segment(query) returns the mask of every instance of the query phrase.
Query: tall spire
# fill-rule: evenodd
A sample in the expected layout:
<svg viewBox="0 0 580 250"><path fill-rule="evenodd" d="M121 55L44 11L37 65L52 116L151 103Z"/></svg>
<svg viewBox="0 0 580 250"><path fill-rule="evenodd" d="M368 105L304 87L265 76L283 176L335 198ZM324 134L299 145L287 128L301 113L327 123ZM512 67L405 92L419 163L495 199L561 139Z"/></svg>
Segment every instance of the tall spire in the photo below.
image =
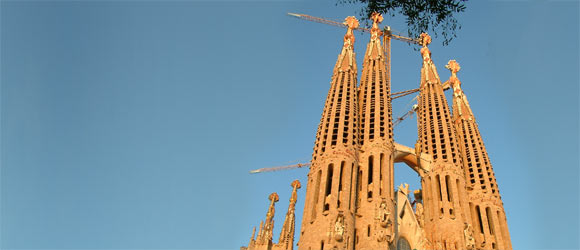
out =
<svg viewBox="0 0 580 250"><path fill-rule="evenodd" d="M279 199L278 195L274 192L274 193L270 194L269 198L270 202L266 216L266 222L262 221L260 223L259 230L256 238L254 238L255 234L256 228L254 227L250 241L247 247L241 247L241 249L256 250L271 250L273 246L272 237L273 228L274 226L275 204Z"/></svg>
<svg viewBox="0 0 580 250"><path fill-rule="evenodd" d="M474 116L467 100L461 88L461 83L457 77L457 73L460 69L459 64L454 60L450 60L445 67L451 71L450 79L443 85L449 84L453 90L453 114L454 122L457 123L463 120L475 120Z"/></svg>
<svg viewBox="0 0 580 250"><path fill-rule="evenodd" d="M294 242L295 222L295 205L297 201L297 189L301 188L301 184L298 180L294 180L291 184L293 189L290 200L288 209L282 229L280 235L278 243L276 249L285 250L292 250Z"/></svg>
<svg viewBox="0 0 580 250"><path fill-rule="evenodd" d="M371 31L371 38L368 44L363 64L361 83L359 89L360 131L359 135L361 147L356 173L356 218L355 225L356 229L355 242L355 249L376 249L383 248L391 244L394 237L394 216L393 151L394 144L393 140L392 117L390 82L387 76L386 58L381 43L381 31L378 24L384 19L379 13L373 13L371 17L373 24Z"/></svg>
<svg viewBox="0 0 580 250"><path fill-rule="evenodd" d="M299 245L301 249L330 249L334 247L341 249L348 249L353 245L354 220L352 190L351 191L352 169L357 164L358 138L358 110L356 90L357 78L357 68L353 44L355 40L353 30L358 27L358 20L353 17L347 17L344 23L348 28L343 41L343 45L334 68L330 87L316 137L311 167L308 176L308 184Z"/></svg>
<svg viewBox="0 0 580 250"><path fill-rule="evenodd" d="M380 36L381 32L378 25L384 18L378 13L374 13L371 17L373 21L373 25L371 29L371 39L368 44L363 64L363 68L359 92L360 110L360 141L361 145L372 142L376 137L387 141L392 145L392 122L390 90L390 83L387 76L384 51L382 49Z"/></svg>
<svg viewBox="0 0 580 250"><path fill-rule="evenodd" d="M260 226L260 230L258 234L256 241L255 239L254 249L270 249L272 245L272 235L273 231L274 223L273 219L275 214L275 204L279 199L278 195L275 192L269 195L270 204L266 216L265 224L261 222Z"/></svg>
<svg viewBox="0 0 580 250"><path fill-rule="evenodd" d="M422 33L421 38L423 46L420 51L423 59L423 65L421 71L421 77L418 116L418 141L417 149L425 153L431 154L433 158L432 170L422 178L425 225L427 236L435 249L469 249L463 235L455 233L464 230L464 223L469 221L469 211L465 200L466 195L464 174L461 165L461 160L454 128L442 85L435 66L431 58L431 53L427 45L432 41L428 34Z"/></svg>
<svg viewBox="0 0 580 250"><path fill-rule="evenodd" d="M450 85L453 89L453 117L454 123L459 139L467 184L467 190L469 201L469 207L472 215L471 222L474 226L475 234L475 239L478 249L512 249L505 213L497 185L494 173L490 161L471 108L464 93L461 88L461 82L457 77L457 73L460 69L459 64L454 60L450 60L446 66L452 73L450 79L445 83Z"/></svg>

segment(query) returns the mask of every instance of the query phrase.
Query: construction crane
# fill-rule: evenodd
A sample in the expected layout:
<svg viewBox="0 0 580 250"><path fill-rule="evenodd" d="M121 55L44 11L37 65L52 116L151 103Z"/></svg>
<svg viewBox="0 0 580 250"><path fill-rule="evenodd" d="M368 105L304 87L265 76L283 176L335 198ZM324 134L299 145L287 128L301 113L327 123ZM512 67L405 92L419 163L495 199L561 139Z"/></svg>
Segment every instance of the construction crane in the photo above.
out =
<svg viewBox="0 0 580 250"><path fill-rule="evenodd" d="M390 74L391 70L391 39L402 41L411 44L415 44L420 45L420 40L407 37L398 34L394 34L390 27L391 26L385 26L382 32L383 40L383 48L386 59L386 72L387 82L391 83L390 82L391 78ZM348 28L345 24L335 21L303 14L287 13L290 16L305 20L331 25L344 28ZM364 33L369 33L372 31L368 28L360 27L353 29ZM395 99L406 95L397 96L398 92L391 95L392 99Z"/></svg>
<svg viewBox="0 0 580 250"><path fill-rule="evenodd" d="M298 168L307 167L311 165L311 162L301 163L290 165L262 168L250 171L251 174L277 171L291 169ZM414 114L418 109L418 105L414 103L411 110L407 112L402 116L395 119L393 123L393 127L397 125L405 119ZM410 90L413 91L415 90ZM410 92L413 93L415 92Z"/></svg>
<svg viewBox="0 0 580 250"><path fill-rule="evenodd" d="M262 168L250 171L251 174L257 173L268 172L283 170L289 169L306 167L311 165L311 162L307 162L309 163L300 163L291 165L272 167L266 168Z"/></svg>
<svg viewBox="0 0 580 250"><path fill-rule="evenodd" d="M412 115L418 110L418 106L419 105L415 104L411 107L413 108L402 116L398 118L393 122L393 126L395 126L402 122L403 120Z"/></svg>
<svg viewBox="0 0 580 250"><path fill-rule="evenodd" d="M387 81L390 82L390 63L391 54L390 43L391 39L402 41L407 43L420 45L419 39L415 39L394 34L389 26L385 26L382 32L383 40L383 48L386 59L386 67ZM303 14L287 13L289 15L300 19L346 28L348 27L340 22L335 21ZM251 174L276 171L290 169L306 167L311 165L311 161L306 163L300 163L291 165L263 168L250 171ZM416 112L419 107L415 104L410 111L409 111L402 116L398 118L393 122L393 126L397 125L402 121ZM395 99L418 92L420 89L412 89L391 94L391 99ZM354 29L366 33L370 33L370 29L358 27Z"/></svg>

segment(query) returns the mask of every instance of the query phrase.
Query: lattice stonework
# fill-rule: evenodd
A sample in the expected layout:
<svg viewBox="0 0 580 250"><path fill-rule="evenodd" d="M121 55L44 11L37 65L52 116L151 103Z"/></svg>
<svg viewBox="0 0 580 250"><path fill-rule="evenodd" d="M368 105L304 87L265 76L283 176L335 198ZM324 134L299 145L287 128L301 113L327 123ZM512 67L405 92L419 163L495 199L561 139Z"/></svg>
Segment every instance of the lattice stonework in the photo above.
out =
<svg viewBox="0 0 580 250"><path fill-rule="evenodd" d="M465 180L460 157L455 130L451 121L451 117L440 79L431 58L431 54L427 46L430 42L430 36L422 34L423 46L421 52L423 59L423 66L421 70L421 78L418 117L418 146L422 152L431 154L433 159L432 171L422 178L423 193L425 212L425 230L428 238L435 249L462 249L467 246L463 235L458 233L463 231L465 222L469 222L470 215L466 199Z"/></svg>
<svg viewBox="0 0 580 250"><path fill-rule="evenodd" d="M373 24L371 31L371 38L367 46L363 64L361 83L359 88L360 126L360 143L361 147L357 169L357 176L355 196L356 200L355 211L356 215L355 226L355 236L354 249L380 249L392 244L395 237L394 220L394 204L393 141L393 133L390 80L388 74L387 59L381 43L381 31L377 25L382 21L382 15L376 14L371 17Z"/></svg>
<svg viewBox="0 0 580 250"><path fill-rule="evenodd" d="M349 17L344 21L348 27L342 50L338 57L333 73L330 87L316 138L311 168L309 174L307 191L300 238L299 243L300 249L352 249L354 228L354 201L352 193L353 168L358 164L357 152L359 148L358 137L358 108L356 88L357 82L357 67L353 47L355 39L352 30L358 26L358 21L353 17Z"/></svg>
<svg viewBox="0 0 580 250"><path fill-rule="evenodd" d="M464 93L461 88L461 82L457 77L457 73L460 69L459 65L455 60L451 60L446 66L452 74L446 84L452 87L453 91L453 117L454 123L460 143L466 179L467 179L467 190L469 201L469 206L472 214L471 223L474 227L476 234L475 240L478 246L482 249L512 249L505 213L497 185L494 173L485 147L472 111L468 101Z"/></svg>
<svg viewBox="0 0 580 250"><path fill-rule="evenodd" d="M422 34L420 39L422 60L418 105L412 109L417 112L418 138L414 149L394 142L391 99L390 64L390 38L403 39L392 34L389 28L380 31L378 24L383 20L379 14L372 14L373 25L371 29L357 28L371 34L365 53L360 84L357 88L357 67L354 50L354 31L359 25L354 17L347 17L343 25L348 28L332 74L330 86L318 128L311 163L296 166L310 165L306 187L306 195L298 244L299 249L314 250L345 249L349 250L396 249L453 250L512 250L505 212L493 170L476 122L457 75L459 64L452 60L446 67L453 72L449 80L442 84L427 45L432 41L427 34ZM295 208L300 182L294 181L290 202L277 244L273 242L274 208L279 196L271 194L265 221L261 223L257 233L255 228L248 246L243 250L294 250ZM404 162L421 177L421 189L410 191L408 184L401 184L395 192L394 162ZM443 90L453 88L453 112L452 114ZM328 23L322 19L300 14L295 15ZM411 193L416 197L412 203L408 198ZM294 166L282 166L274 169L286 169ZM406 95L416 90L399 92ZM420 41L410 38L405 41ZM265 171L261 169L253 173Z"/></svg>

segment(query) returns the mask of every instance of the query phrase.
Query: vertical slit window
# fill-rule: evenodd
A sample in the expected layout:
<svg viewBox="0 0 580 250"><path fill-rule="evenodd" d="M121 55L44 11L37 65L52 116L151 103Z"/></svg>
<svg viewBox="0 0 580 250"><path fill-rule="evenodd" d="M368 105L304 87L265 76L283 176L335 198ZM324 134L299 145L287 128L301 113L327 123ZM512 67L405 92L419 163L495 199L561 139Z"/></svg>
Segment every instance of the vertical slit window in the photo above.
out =
<svg viewBox="0 0 580 250"><path fill-rule="evenodd" d="M438 193L437 191L439 201L442 201L442 193L440 180L440 176L438 175L436 175L436 188L438 189Z"/></svg>
<svg viewBox="0 0 580 250"><path fill-rule="evenodd" d="M383 185L383 173L384 163L383 165L384 158L384 154L382 153L380 154L379 171L379 195L382 196Z"/></svg>
<svg viewBox="0 0 580 250"><path fill-rule="evenodd" d="M339 209L341 205L342 187L343 170L345 163L345 161L342 161L340 166L339 175L338 191L337 198L337 206Z"/></svg>
<svg viewBox="0 0 580 250"><path fill-rule="evenodd" d="M480 233L484 233L483 225L482 214L481 216L480 206L478 205L476 205L475 208L478 221Z"/></svg>
<svg viewBox="0 0 580 250"><path fill-rule="evenodd" d="M314 220L316 217L316 209L318 202L318 198L320 190L320 184L322 171L320 169L317 174L314 192L314 201L311 207L312 207L311 216L311 220Z"/></svg>
<svg viewBox="0 0 580 250"><path fill-rule="evenodd" d="M447 195L447 199L450 203L451 202L453 201L452 197L452 193L451 188L449 181L450 178L449 175L447 175L445 176L445 180Z"/></svg>
<svg viewBox="0 0 580 250"><path fill-rule="evenodd" d="M487 207L486 210L486 215L487 217L489 230L491 235L495 235L495 228L493 222L492 213L490 207Z"/></svg>
<svg viewBox="0 0 580 250"><path fill-rule="evenodd" d="M368 184L371 184L373 181L373 164L374 158L371 154L368 159Z"/></svg>
<svg viewBox="0 0 580 250"><path fill-rule="evenodd" d="M333 170L333 164L329 164L328 166L326 183L325 194L323 205L323 211L325 211L329 210L328 201L330 193L331 195L332 188Z"/></svg>
<svg viewBox="0 0 580 250"><path fill-rule="evenodd" d="M362 167L358 166L357 168L358 170L356 178L356 183L355 202L355 209L359 210L358 209L360 206L360 193L362 190L362 170L359 169Z"/></svg>

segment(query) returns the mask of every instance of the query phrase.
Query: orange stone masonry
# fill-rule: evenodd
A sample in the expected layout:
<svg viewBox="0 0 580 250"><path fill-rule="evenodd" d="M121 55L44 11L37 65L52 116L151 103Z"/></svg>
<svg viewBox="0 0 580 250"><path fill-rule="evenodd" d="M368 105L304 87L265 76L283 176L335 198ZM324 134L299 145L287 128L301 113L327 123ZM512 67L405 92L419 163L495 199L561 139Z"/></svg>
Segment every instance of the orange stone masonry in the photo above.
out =
<svg viewBox="0 0 580 250"><path fill-rule="evenodd" d="M306 188L305 201L298 247L305 250L345 249L352 250L388 249L393 250L512 250L504 208L490 161L473 114L457 76L460 66L454 59L445 66L452 72L449 80L442 84L428 47L432 39L425 33L420 36L422 62L417 110L418 137L414 149L397 143L393 140L393 126L389 55L385 55L380 38L384 35L378 25L384 18L376 13L371 16L373 23L364 58L360 86L357 87L357 65L355 60L353 31L359 24L355 17L347 17L344 23L348 28L331 78L330 87L318 128ZM272 241L275 207L279 195L272 192L265 222L261 222L257 236L255 227L248 247L240 247L245 250L293 250L295 229L295 208L300 181L295 180L291 185L293 189L278 243ZM421 177L421 189L410 191L408 184L401 184L395 191L394 162L403 162ZM452 114L444 93L445 89L453 89ZM408 198L411 194L416 198L412 203ZM390 41L388 29L385 41Z"/></svg>
<svg viewBox="0 0 580 250"><path fill-rule="evenodd" d="M330 249L334 248L343 249L351 249L354 241L354 203L353 170L358 164L358 107L356 95L357 75L357 67L353 47L355 39L353 29L358 27L359 23L354 17L346 17L345 23L348 27L344 40L342 51L339 55L333 72L331 86L329 91L316 138L312 162L308 176L308 183L300 239L297 245L302 249Z"/></svg>
<svg viewBox="0 0 580 250"><path fill-rule="evenodd" d="M466 249L464 235L457 232L463 232L464 224L469 221L470 215L466 200L467 195L465 187L465 180L455 130L451 121L451 114L444 94L444 90L427 46L431 42L431 38L426 34L421 34L422 43L421 54L423 58L423 66L421 70L420 95L418 100L419 108L417 113L418 129L418 135L417 148L421 151L432 155L433 161L430 173L420 179L423 190L425 226L427 237L435 249Z"/></svg>
<svg viewBox="0 0 580 250"><path fill-rule="evenodd" d="M490 161L476 122L470 106L464 93L461 88L461 83L457 77L457 73L460 69L459 64L454 60L450 60L446 66L452 73L450 79L444 84L453 88L453 118L460 144L467 183L467 190L470 210L472 216L470 223L474 226L475 234L475 239L478 249L512 249L511 242L507 225L507 221L494 174Z"/></svg>
<svg viewBox="0 0 580 250"><path fill-rule="evenodd" d="M387 76L386 58L381 43L381 32L378 25L383 19L379 13L372 14L373 25L371 29L371 39L368 44L364 60L360 87L358 93L360 113L360 149L357 170L355 212L355 249L376 249L392 243L395 237L394 220L394 191L393 156L394 144L393 137L390 80Z"/></svg>
<svg viewBox="0 0 580 250"><path fill-rule="evenodd" d="M289 206L281 232L278 244L273 243L272 239L274 223L273 219L275 214L274 204L279 200L277 193L273 193L269 196L270 204L266 217L266 224L260 223L258 235L255 239L255 226L248 246L249 247L241 247L241 249L261 250L292 250L294 242L295 220L295 206L297 199L297 191L301 186L300 181L296 180L291 183L293 189L290 200Z"/></svg>

